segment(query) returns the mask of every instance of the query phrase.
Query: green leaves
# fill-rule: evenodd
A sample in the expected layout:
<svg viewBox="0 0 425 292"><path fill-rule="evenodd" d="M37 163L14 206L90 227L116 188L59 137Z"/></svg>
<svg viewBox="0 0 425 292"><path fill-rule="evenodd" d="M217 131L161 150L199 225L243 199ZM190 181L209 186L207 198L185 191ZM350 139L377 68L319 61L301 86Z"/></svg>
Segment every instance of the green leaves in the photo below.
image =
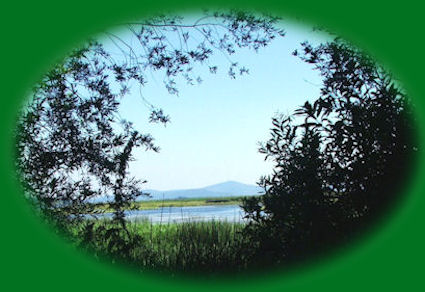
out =
<svg viewBox="0 0 425 292"><path fill-rule="evenodd" d="M181 17L161 15L139 23L126 24L126 28L136 39L130 41L112 33L105 33L120 54L91 39L83 46L74 50L47 72L33 90L31 103L23 110L18 122L16 132L16 163L19 177L25 190L26 196L50 222L62 228L84 219L90 201L100 197L115 196L111 205L114 210L113 228L98 230L108 240L108 251L125 255L137 241L128 235L124 211L140 194L141 185L144 181L131 177L128 171L129 164L134 158L132 154L135 147L143 147L147 150L160 151L149 133L140 133L131 122L120 117L118 109L122 98L131 93L131 87L144 85L153 70L164 73L163 84L170 94L178 94L178 79L183 79L189 84L202 83L202 78L193 71L194 65L206 65L211 74L217 73L218 67L208 61L217 51L229 61L228 75L233 79L250 71L230 58L240 48L258 49L267 45L278 35L284 36L283 32L272 25L277 19L232 11L223 13L207 13L191 24ZM143 103L149 110L147 117L149 122L167 124L171 118L142 96ZM93 232L93 225L87 225L87 241Z"/></svg>
<svg viewBox="0 0 425 292"><path fill-rule="evenodd" d="M414 121L410 101L399 87L395 86L389 74L362 52L339 40L314 47L306 42L302 44L303 54L295 51L294 55L313 65L324 77L320 96L312 103L306 102L289 117L277 116L272 119L271 137L258 151L274 162L274 169L272 174L259 180L266 193L262 197L244 201L244 210L252 221L246 231L251 240L259 244L258 257L267 249L270 256L266 260L271 264L281 260L287 263L328 249L353 235L358 229L368 227L395 200L418 147L414 134Z"/></svg>

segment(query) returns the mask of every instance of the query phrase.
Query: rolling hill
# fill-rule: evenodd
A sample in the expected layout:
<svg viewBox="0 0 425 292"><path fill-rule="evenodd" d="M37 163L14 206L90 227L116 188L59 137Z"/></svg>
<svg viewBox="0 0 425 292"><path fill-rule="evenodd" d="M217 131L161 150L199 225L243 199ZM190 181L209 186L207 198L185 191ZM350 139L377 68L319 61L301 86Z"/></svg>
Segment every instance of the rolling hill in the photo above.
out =
<svg viewBox="0 0 425 292"><path fill-rule="evenodd" d="M148 189L146 190L142 190L143 193L149 193L151 197L141 196L139 197L138 201L147 200L160 200L181 199L202 198L248 196L260 195L264 193L262 188L254 185L245 184L234 181L225 182L207 186L202 188L172 190L165 191ZM112 197L107 197L100 197L89 200L92 203L103 203L112 201Z"/></svg>
<svg viewBox="0 0 425 292"><path fill-rule="evenodd" d="M142 192L149 193L151 196L150 200L172 199L195 198L220 197L245 196L261 195L263 192L262 188L258 187L258 186L245 184L233 181L225 182L207 186L202 188L187 189L173 190L162 191L156 190L145 190ZM145 200L148 198L141 198L141 200Z"/></svg>

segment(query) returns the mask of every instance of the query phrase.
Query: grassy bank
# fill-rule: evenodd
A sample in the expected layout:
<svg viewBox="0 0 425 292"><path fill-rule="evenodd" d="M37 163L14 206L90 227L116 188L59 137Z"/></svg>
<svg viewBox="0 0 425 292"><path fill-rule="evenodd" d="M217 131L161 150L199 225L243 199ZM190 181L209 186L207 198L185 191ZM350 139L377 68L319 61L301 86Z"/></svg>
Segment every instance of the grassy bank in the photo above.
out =
<svg viewBox="0 0 425 292"><path fill-rule="evenodd" d="M182 207L197 206L230 205L237 205L241 204L243 196L239 196L237 197L229 197L207 198L194 198L186 199L164 200L151 200L141 201L135 202L131 204L130 209L141 210L146 210L157 209L163 207ZM95 204L95 210L100 211L108 212L112 212L113 210L108 203L103 203L99 204Z"/></svg>
<svg viewBox="0 0 425 292"><path fill-rule="evenodd" d="M162 271L169 273L187 272L203 275L214 275L229 271L242 271L247 269L251 261L252 243L248 241L243 232L246 224L223 221L208 221L204 222L188 221L180 223L155 224L147 219L139 219L135 221L127 221L125 227L117 222L105 218L93 220L85 220L75 225L70 225L67 233L75 244L80 248L87 250L100 258L110 259L114 262L123 261L141 271L149 270ZM241 204L243 197L228 197L224 198L202 198L171 200L154 200L135 202L130 208L140 210L155 209L163 207L176 207L222 205L237 205ZM94 209L105 212L112 211L108 204L96 204Z"/></svg>
<svg viewBox="0 0 425 292"><path fill-rule="evenodd" d="M74 241L77 245L98 255L106 255L115 259L126 261L140 270L146 270L199 273L215 273L229 270L236 271L245 269L248 264L246 249L249 245L242 233L244 226L243 224L219 221L197 222L188 222L177 224L169 224L165 225L153 224L146 220L127 223L128 234L118 225L113 225L111 221L105 220L99 220L90 222L84 222L80 225L72 228L70 232ZM117 238L123 239L129 246L116 246ZM105 231L115 229L119 232L115 234Z"/></svg>

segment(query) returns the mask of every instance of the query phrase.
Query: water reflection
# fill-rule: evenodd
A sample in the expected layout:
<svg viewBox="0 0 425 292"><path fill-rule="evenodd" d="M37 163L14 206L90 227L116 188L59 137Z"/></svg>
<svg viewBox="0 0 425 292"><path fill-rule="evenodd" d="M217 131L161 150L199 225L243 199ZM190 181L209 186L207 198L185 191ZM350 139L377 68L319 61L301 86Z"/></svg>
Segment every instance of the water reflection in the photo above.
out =
<svg viewBox="0 0 425 292"><path fill-rule="evenodd" d="M137 221L146 219L153 223L174 223L217 220L231 222L244 222L243 218L244 214L243 210L237 205L226 205L222 206L200 206L178 207L166 207L150 210L131 210L125 211L126 219L132 221ZM108 218L112 217L112 213L107 213L100 216Z"/></svg>

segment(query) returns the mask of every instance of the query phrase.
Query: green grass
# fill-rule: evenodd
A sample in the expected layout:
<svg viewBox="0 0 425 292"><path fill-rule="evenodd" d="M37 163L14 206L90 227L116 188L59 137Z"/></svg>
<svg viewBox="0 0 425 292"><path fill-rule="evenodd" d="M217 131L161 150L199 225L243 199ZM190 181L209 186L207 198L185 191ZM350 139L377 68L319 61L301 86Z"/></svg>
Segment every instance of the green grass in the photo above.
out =
<svg viewBox="0 0 425 292"><path fill-rule="evenodd" d="M147 220L143 220L127 223L128 235L120 226L106 220L87 221L78 226L74 226L70 231L74 241L78 246L89 250L97 255L110 256L114 259L123 260L141 270L146 270L201 273L219 273L230 270L234 271L247 269L248 261L246 248L249 244L243 236L242 231L245 225L241 223L234 223L222 221L191 222L164 224L153 224ZM113 243L119 242L104 230L114 229L118 230L117 236L130 244L126 247L119 249ZM88 227L92 223L92 229Z"/></svg>
<svg viewBox="0 0 425 292"><path fill-rule="evenodd" d="M154 224L146 218L133 221L126 221L126 230L119 224L108 218L84 220L76 225L69 225L67 232L73 242L79 247L94 253L97 257L110 259L114 262L119 261L124 261L140 270L150 270L172 272L189 272L204 275L220 274L227 271L239 271L246 270L250 261L249 256L252 245L243 234L245 224L225 221L208 221L204 222L188 221L178 223ZM226 197L224 198L199 198L172 200L152 200L133 203L129 208L143 210L165 207L179 207L217 205L240 205L243 197ZM108 204L95 204L94 210L108 212L113 211Z"/></svg>
<svg viewBox="0 0 425 292"><path fill-rule="evenodd" d="M243 196L239 196L237 197L201 198L182 199L168 200L157 200L141 201L132 203L129 209L143 210L156 209L163 207L181 207L198 206L221 205L237 205L241 204ZM101 203L94 206L96 211L111 212L114 210L107 203Z"/></svg>

